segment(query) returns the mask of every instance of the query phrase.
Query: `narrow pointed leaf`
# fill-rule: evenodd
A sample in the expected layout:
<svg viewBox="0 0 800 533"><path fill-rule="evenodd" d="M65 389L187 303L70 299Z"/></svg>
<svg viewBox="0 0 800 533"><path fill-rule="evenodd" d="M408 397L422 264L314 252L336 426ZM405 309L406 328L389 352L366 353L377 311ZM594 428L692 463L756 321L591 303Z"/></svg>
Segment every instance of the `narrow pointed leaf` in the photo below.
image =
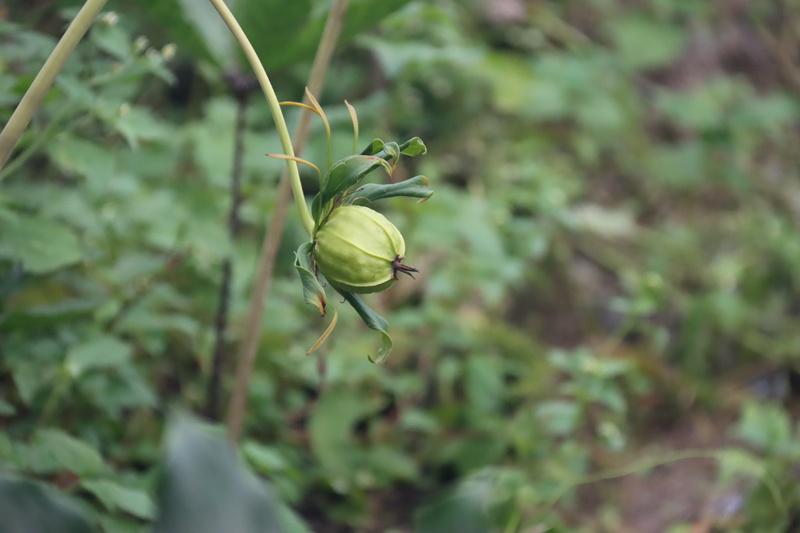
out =
<svg viewBox="0 0 800 533"><path fill-rule="evenodd" d="M345 99L344 103L350 116L352 124L353 130L354 141L353 148L354 152L356 150L359 142L359 122L357 112L354 106Z"/></svg>
<svg viewBox="0 0 800 533"><path fill-rule="evenodd" d="M309 355L313 353L319 349L331 335L335 329L338 321L338 312L334 311L332 318L330 322L326 328L320 336L311 347L307 350L306 354Z"/></svg>
<svg viewBox="0 0 800 533"><path fill-rule="evenodd" d="M302 108L311 112L318 114L317 109L310 105L301 102L291 101L281 101L279 105L286 107L297 107Z"/></svg>
<svg viewBox="0 0 800 533"><path fill-rule="evenodd" d="M331 127L326 113L310 90L306 86L305 91L305 96L310 105L321 119L324 127L326 137L327 159L327 168L330 169L333 163L333 152L331 136Z"/></svg>
<svg viewBox="0 0 800 533"><path fill-rule="evenodd" d="M374 358L370 355L368 355L369 360L374 363L381 363L387 358L391 351L392 347L392 340L388 332L388 322L380 315L368 306L361 297L357 294L341 291L340 293L355 310L359 315L364 323L370 328L379 332L381 336L381 346L378 351L378 355Z"/></svg>
<svg viewBox="0 0 800 533"><path fill-rule="evenodd" d="M283 160L290 160L300 164L306 165L316 171L318 175L321 175L321 172L318 166L311 162L302 158L295 156L290 156L285 154L275 153L267 153L266 155L271 158Z"/></svg>
<svg viewBox="0 0 800 533"><path fill-rule="evenodd" d="M427 177L423 176L417 176L397 183L389 184L377 184L369 183L362 186L355 190L349 197L348 201L353 204L364 205L379 200L395 197L408 197L419 198L423 201L431 197L434 191L429 186L429 181Z"/></svg>
<svg viewBox="0 0 800 533"><path fill-rule="evenodd" d="M326 312L327 302L325 291L314 274L311 262L310 256L313 246L313 242L309 241L301 245L295 253L295 266L300 276L303 287L303 292L305 301L317 308L321 315L324 316Z"/></svg>

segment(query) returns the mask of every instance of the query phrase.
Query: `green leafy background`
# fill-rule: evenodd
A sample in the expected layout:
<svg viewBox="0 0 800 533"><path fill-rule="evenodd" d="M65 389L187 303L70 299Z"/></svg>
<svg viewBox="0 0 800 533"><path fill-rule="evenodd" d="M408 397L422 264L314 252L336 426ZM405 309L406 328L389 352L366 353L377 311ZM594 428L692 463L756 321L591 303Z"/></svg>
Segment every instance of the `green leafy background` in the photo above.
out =
<svg viewBox="0 0 800 533"><path fill-rule="evenodd" d="M227 399L266 220L274 209L281 163L263 156L281 148L260 94L250 96L244 130L242 231L234 243L226 230L237 103L224 81L226 74L246 74L242 57L206 2L113 0L107 5L118 17L102 17L67 64L0 178L0 517L22 531L198 531L215 523L200 510L246 531L541 531L794 531L800 511L797 479L800 331L800 8L793 0L567 0L556 2L510 0L350 1L349 15L321 102L330 115L337 159L350 153L352 140L345 98L358 108L363 140L422 137L429 154L401 162L389 182L426 175L435 194L426 202L386 199L379 208L404 232L410 263L422 274L364 300L391 323L393 354L380 366L366 360L381 342L340 299L338 329L315 356L304 355L326 324L304 299L293 252L307 239L294 212L289 217L263 325L242 443L233 451L216 428L201 428L172 411L202 412L210 378L221 265L230 256L233 270L222 384ZM330 1L232 1L284 100L299 100ZM5 123L79 2L19 0L0 6L0 123ZM317 123L305 157L318 163L327 157L321 127ZM317 192L317 177L303 169L308 199ZM185 487L203 486L194 496L219 507L198 506Z"/></svg>

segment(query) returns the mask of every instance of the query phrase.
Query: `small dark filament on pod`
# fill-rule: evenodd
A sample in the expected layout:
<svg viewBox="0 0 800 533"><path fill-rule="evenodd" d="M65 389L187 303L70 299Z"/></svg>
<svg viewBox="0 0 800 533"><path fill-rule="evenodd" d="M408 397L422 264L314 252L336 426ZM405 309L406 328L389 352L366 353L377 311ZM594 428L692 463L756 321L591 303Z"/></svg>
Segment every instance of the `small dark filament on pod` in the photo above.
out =
<svg viewBox="0 0 800 533"><path fill-rule="evenodd" d="M410 266L403 264L401 256L396 256L392 263L393 271L393 279L398 280L398 272L402 272L412 278L414 278L413 272L418 274L419 270Z"/></svg>

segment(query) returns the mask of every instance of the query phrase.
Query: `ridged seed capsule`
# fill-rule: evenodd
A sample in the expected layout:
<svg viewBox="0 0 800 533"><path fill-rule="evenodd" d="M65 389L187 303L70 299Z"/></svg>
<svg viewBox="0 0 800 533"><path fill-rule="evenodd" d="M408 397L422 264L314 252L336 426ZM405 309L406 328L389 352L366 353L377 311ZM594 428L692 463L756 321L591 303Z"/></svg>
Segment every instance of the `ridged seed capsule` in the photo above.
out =
<svg viewBox="0 0 800 533"><path fill-rule="evenodd" d="M355 293L369 293L378 292L390 286L400 272L412 276L417 270L402 263L405 253L405 243L402 235L396 227L383 215L367 207L347 205L335 209L315 235L314 255L320 271L331 284L342 290Z"/></svg>

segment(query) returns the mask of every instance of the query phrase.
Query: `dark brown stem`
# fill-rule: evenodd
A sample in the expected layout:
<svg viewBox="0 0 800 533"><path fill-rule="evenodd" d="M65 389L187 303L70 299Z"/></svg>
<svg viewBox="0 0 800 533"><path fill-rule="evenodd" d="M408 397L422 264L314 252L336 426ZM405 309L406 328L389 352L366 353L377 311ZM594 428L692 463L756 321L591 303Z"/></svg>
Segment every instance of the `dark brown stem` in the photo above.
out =
<svg viewBox="0 0 800 533"><path fill-rule="evenodd" d="M233 273L232 257L227 257L223 263L217 310L215 315L214 344L210 377L206 396L205 415L212 420L220 420L220 403L223 371L226 361L226 336L230 298L230 290ZM248 90L241 87L239 76L228 76L229 83L237 101L234 135L234 148L230 187L230 204L228 220L229 235L233 243L241 228L240 208L242 203L241 182L247 99Z"/></svg>

